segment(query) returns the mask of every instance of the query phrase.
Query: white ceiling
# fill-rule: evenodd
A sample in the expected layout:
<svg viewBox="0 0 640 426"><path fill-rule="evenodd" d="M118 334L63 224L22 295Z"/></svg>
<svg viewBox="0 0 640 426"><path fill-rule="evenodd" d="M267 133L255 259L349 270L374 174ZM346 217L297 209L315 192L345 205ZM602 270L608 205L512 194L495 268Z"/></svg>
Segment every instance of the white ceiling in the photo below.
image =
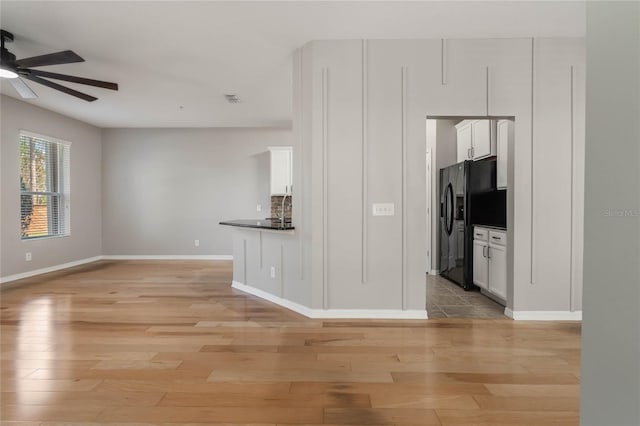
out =
<svg viewBox="0 0 640 426"><path fill-rule="evenodd" d="M118 92L68 83L64 84L98 97L98 101L88 103L32 82L28 84L40 97L28 102L101 127L218 127L241 126L289 126L292 117L291 53L309 40L352 38L452 38L558 36L585 36L585 7L583 2L510 1L506 2L399 2L276 2L266 1L250 2L110 1L42 2L2 0L0 4L1 28L14 33L16 41L7 47L20 58L71 49L84 58L87 62L40 68L45 70L116 82L121 86ZM223 98L224 93L235 93L242 99L240 104L230 104ZM1 93L18 98L11 86L2 82Z"/></svg>

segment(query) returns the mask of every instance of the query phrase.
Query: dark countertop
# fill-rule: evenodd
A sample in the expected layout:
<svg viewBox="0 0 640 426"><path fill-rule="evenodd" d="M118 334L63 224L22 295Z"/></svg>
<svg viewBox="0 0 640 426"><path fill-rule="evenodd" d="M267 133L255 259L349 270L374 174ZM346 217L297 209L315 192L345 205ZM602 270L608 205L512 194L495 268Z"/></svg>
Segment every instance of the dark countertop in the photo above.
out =
<svg viewBox="0 0 640 426"><path fill-rule="evenodd" d="M478 227L490 229L494 230L505 231L506 233L507 229L508 228L495 226L488 225L474 224L473 227Z"/></svg>
<svg viewBox="0 0 640 426"><path fill-rule="evenodd" d="M284 226L281 225L280 219L241 219L237 220L232 220L222 221L218 223L223 225L240 227L262 229L282 231L286 231L295 229L290 221L285 222Z"/></svg>

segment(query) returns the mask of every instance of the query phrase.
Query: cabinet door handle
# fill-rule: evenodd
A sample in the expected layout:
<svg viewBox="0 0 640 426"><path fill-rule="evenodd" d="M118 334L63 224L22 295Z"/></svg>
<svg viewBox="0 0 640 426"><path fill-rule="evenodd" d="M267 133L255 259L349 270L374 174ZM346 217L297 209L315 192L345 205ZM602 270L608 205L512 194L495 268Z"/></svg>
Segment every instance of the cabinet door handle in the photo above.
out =
<svg viewBox="0 0 640 426"><path fill-rule="evenodd" d="M475 157L474 156L474 147L471 147L471 158Z"/></svg>
<svg viewBox="0 0 640 426"><path fill-rule="evenodd" d="M486 250L487 246L483 246L483 249L482 253L483 257L487 257L485 253L485 248Z"/></svg>
<svg viewBox="0 0 640 426"><path fill-rule="evenodd" d="M492 247L487 246L487 258L491 259L490 252L490 248Z"/></svg>
<svg viewBox="0 0 640 426"><path fill-rule="evenodd" d="M471 153L471 148L468 148L467 152L468 156L468 158L472 158Z"/></svg>

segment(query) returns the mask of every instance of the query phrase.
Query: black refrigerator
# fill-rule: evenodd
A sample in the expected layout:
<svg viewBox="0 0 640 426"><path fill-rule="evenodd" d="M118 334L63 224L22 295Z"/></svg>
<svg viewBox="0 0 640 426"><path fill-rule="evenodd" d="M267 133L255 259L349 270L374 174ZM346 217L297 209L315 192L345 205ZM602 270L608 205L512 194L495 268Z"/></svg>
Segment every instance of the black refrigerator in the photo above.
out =
<svg viewBox="0 0 640 426"><path fill-rule="evenodd" d="M482 225L506 227L506 190L496 190L496 163L495 158L477 161L466 161L444 168L440 169L440 262L439 269L440 275L459 285L466 290L477 289L473 282L473 225Z"/></svg>

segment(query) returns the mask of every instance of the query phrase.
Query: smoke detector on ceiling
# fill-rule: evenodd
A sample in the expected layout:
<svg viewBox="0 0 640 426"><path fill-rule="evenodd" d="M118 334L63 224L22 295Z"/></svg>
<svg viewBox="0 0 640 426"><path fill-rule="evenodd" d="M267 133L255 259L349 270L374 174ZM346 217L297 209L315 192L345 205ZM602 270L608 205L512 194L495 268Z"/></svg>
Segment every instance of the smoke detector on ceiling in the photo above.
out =
<svg viewBox="0 0 640 426"><path fill-rule="evenodd" d="M224 96L229 103L238 103L240 102L240 98L235 94L225 94Z"/></svg>

